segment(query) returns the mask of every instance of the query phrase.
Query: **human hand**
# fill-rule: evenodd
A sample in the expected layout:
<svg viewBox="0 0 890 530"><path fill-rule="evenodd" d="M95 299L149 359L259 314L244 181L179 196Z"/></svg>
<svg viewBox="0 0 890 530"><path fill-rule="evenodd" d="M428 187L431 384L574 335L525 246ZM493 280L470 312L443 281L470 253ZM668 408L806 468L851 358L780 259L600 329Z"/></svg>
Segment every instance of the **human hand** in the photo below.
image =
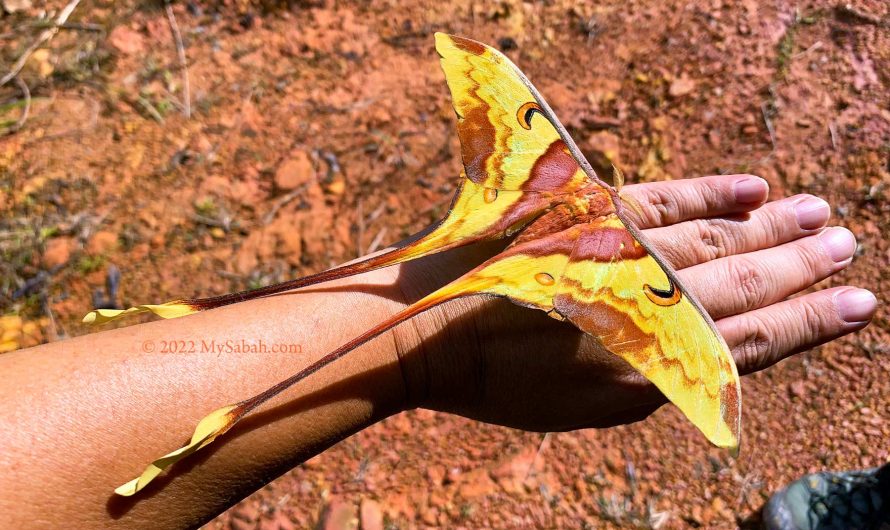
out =
<svg viewBox="0 0 890 530"><path fill-rule="evenodd" d="M865 327L874 314L877 299L867 291L850 287L836 287L786 299L850 265L856 244L853 234L843 227L824 228L830 216L829 204L811 195L800 195L764 204L769 190L765 180L747 175L728 175L627 186L624 192L638 200L643 210L635 219L649 241L679 273L679 277L716 322L737 363L740 375L762 370L791 355ZM425 338L421 352L402 356L401 361L412 405L456 413L475 419L529 430L556 431L621 424L643 419L667 401L661 393L629 365L570 324L558 322L539 312L519 307L505 300L487 300L476 297L450 303L418 320L417 327ZM442 329L442 320L452 323L448 330L430 335L424 329Z"/></svg>

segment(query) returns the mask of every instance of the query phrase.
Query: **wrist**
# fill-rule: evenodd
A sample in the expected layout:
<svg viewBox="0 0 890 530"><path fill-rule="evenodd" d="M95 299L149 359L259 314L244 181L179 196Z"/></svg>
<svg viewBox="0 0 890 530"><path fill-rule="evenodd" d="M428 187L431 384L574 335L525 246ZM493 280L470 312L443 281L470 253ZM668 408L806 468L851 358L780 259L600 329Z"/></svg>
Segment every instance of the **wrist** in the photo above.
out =
<svg viewBox="0 0 890 530"><path fill-rule="evenodd" d="M478 296L469 296L438 305L394 327L391 332L395 346L397 359L405 386L405 409L420 407L459 413L478 401L481 397L480 359L482 354L476 318L486 299ZM401 294L402 308L449 283L499 251L504 244L484 245L461 248L431 256L388 269L392 282Z"/></svg>

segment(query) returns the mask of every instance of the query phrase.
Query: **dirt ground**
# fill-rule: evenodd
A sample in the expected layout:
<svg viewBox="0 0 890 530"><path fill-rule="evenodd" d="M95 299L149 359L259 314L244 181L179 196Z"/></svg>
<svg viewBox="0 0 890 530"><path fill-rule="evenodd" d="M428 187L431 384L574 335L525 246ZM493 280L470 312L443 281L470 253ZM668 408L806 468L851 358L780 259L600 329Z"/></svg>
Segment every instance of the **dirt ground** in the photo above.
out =
<svg viewBox="0 0 890 530"><path fill-rule="evenodd" d="M851 268L825 284L855 284L876 292L883 307L868 329L745 379L744 447L737 460L712 447L669 405L638 425L546 435L526 433L424 411L401 414L356 435L264 487L209 524L209 528L305 528L526 527L645 528L732 527L750 524L770 492L801 474L826 468L862 468L890 461L890 328L886 306L890 298L890 243L890 4L880 1L612 1L580 6L574 1L249 2L232 0L174 4L188 71L188 99L170 21L162 3L84 1L64 27L28 60L19 78L0 88L0 352L90 332L79 320L96 302L124 304L230 292L318 271L401 239L440 217L450 200L459 170L459 146L448 95L433 46L434 30L469 36L503 49L536 84L596 168L618 164L632 183L731 172L757 173L770 181L773 199L807 191L831 201L835 223L849 227L859 238L860 250ZM32 6L0 18L0 75L38 37L65 2L52 2L47 14ZM1 0L10 12L31 2Z"/></svg>

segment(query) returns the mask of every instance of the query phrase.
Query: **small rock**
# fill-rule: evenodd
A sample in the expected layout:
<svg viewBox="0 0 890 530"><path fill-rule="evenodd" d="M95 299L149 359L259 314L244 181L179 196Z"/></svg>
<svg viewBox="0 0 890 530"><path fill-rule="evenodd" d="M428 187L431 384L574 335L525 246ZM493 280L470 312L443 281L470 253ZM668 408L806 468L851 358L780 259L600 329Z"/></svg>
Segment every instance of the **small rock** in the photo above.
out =
<svg viewBox="0 0 890 530"><path fill-rule="evenodd" d="M24 325L22 317L17 315L9 315L0 317L0 336L2 339L6 339L13 335L17 336L21 334Z"/></svg>
<svg viewBox="0 0 890 530"><path fill-rule="evenodd" d="M41 79L45 79L49 77L55 69L51 61L51 55L49 49L41 49L34 52L29 59L28 64L30 69Z"/></svg>
<svg viewBox="0 0 890 530"><path fill-rule="evenodd" d="M0 4L2 4L3 9L8 13L14 13L18 11L29 9L31 8L32 4L31 0L3 0Z"/></svg>
<svg viewBox="0 0 890 530"><path fill-rule="evenodd" d="M324 511L322 518L318 527L324 530L354 530L358 528L358 519L356 515L354 506L346 502L339 499L333 499Z"/></svg>
<svg viewBox="0 0 890 530"><path fill-rule="evenodd" d="M142 35L126 26L117 26L110 34L108 38L109 43L122 54L129 55L137 54L143 52L145 48L144 39Z"/></svg>
<svg viewBox="0 0 890 530"><path fill-rule="evenodd" d="M314 178L315 172L308 154L303 151L297 151L288 159L281 164L276 171L274 178L276 186L283 190L292 190Z"/></svg>
<svg viewBox="0 0 890 530"><path fill-rule="evenodd" d="M384 527L383 512L379 503L370 499L364 499L361 501L360 514L360 526L361 530L383 530Z"/></svg>
<svg viewBox="0 0 890 530"><path fill-rule="evenodd" d="M405 434L411 434L414 429L412 422L408 415L403 413L395 416L390 420L390 424L398 431Z"/></svg>
<svg viewBox="0 0 890 530"><path fill-rule="evenodd" d="M69 237L59 237L48 240L45 245L45 250L43 254L43 266L48 269L67 263L75 247L75 240Z"/></svg>
<svg viewBox="0 0 890 530"><path fill-rule="evenodd" d="M711 504L711 508L715 513L724 518L731 518L732 514L731 510L728 510L726 504L721 497L715 497Z"/></svg>
<svg viewBox="0 0 890 530"><path fill-rule="evenodd" d="M527 485L534 484L533 480L544 465L544 458L537 459L538 452L535 448L529 447L522 451L503 460L492 472L493 477L504 491L512 495L516 495L524 493Z"/></svg>
<svg viewBox="0 0 890 530"><path fill-rule="evenodd" d="M251 523L258 521L260 513L256 506L250 503L246 502L238 505L233 511L233 520L239 520Z"/></svg>
<svg viewBox="0 0 890 530"><path fill-rule="evenodd" d="M430 482L431 487L437 488L443 485L445 479L446 473L446 469L441 465L430 465L426 471L427 477Z"/></svg>
<svg viewBox="0 0 890 530"><path fill-rule="evenodd" d="M432 527L438 526L439 511L434 507L429 507L421 513L421 518L423 522Z"/></svg>
<svg viewBox="0 0 890 530"><path fill-rule="evenodd" d="M263 242L275 249L275 253L283 258L290 264L294 266L300 265L301 257L303 252L302 243L302 222L298 213L290 213L282 215L269 225L263 238ZM264 255L260 255L260 261L266 261L272 256L271 252L263 251L265 244L259 250Z"/></svg>
<svg viewBox="0 0 890 530"><path fill-rule="evenodd" d="M665 131L668 127L669 123L667 117L663 116L658 116L651 119L649 123L650 123L650 127L654 130L659 131Z"/></svg>
<svg viewBox="0 0 890 530"><path fill-rule="evenodd" d="M35 346L41 344L43 341L43 331L41 325L42 324L35 321L26 321L21 328L21 347L25 348Z"/></svg>
<svg viewBox="0 0 890 530"><path fill-rule="evenodd" d="M260 530L292 530L297 528L285 512L278 510L271 518L263 519L260 523Z"/></svg>
<svg viewBox="0 0 890 530"><path fill-rule="evenodd" d="M341 195L344 193L346 185L345 180L342 176L337 176L327 187L326 191L334 195Z"/></svg>
<svg viewBox="0 0 890 530"><path fill-rule="evenodd" d="M498 45L501 51L505 52L517 49L518 45L516 41L511 37L508 36L498 39Z"/></svg>
<svg viewBox="0 0 890 530"><path fill-rule="evenodd" d="M234 530L254 530L255 526L254 524L243 520L242 519L232 518L230 522L230 527Z"/></svg>
<svg viewBox="0 0 890 530"><path fill-rule="evenodd" d="M669 96L676 98L684 96L692 92L696 87L696 82L693 80L686 77L681 77L674 80L669 87Z"/></svg>
<svg viewBox="0 0 890 530"><path fill-rule="evenodd" d="M108 231L99 231L90 240L87 247L87 251L91 254L96 255L106 254L111 251L116 247L118 239L115 233Z"/></svg>
<svg viewBox="0 0 890 530"><path fill-rule="evenodd" d="M742 128L742 133L746 136L753 136L757 134L758 133L758 129L756 125L747 125Z"/></svg>
<svg viewBox="0 0 890 530"><path fill-rule="evenodd" d="M483 469L477 469L463 476L459 489L459 493L462 498L469 500L489 495L493 493L497 490L497 486L490 476L487 470Z"/></svg>
<svg viewBox="0 0 890 530"><path fill-rule="evenodd" d="M789 384L789 391L791 395L797 398L801 398L805 397L806 391L806 387L804 381L794 381Z"/></svg>
<svg viewBox="0 0 890 530"><path fill-rule="evenodd" d="M21 317L16 315L0 316L0 353L16 350L21 346L20 341L23 331L23 321Z"/></svg>
<svg viewBox="0 0 890 530"><path fill-rule="evenodd" d="M386 498L382 503L383 512L393 519L404 518L413 521L416 517L416 509L407 493L397 493Z"/></svg>

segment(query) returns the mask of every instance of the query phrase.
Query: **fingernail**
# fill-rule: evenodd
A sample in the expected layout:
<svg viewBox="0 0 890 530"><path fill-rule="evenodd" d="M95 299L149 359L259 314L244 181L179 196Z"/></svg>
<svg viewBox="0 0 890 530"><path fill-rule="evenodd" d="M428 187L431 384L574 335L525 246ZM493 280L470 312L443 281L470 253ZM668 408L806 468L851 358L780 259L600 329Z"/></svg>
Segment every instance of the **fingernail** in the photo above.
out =
<svg viewBox="0 0 890 530"><path fill-rule="evenodd" d="M847 229L840 227L833 227L824 231L818 236L824 248L833 261L837 263L843 262L852 257L856 249L857 243L852 233Z"/></svg>
<svg viewBox="0 0 890 530"><path fill-rule="evenodd" d="M737 181L734 185L734 193L736 202L744 204L757 203L764 201L767 195L768 187L767 183L762 179L755 177L750 177Z"/></svg>
<svg viewBox="0 0 890 530"><path fill-rule="evenodd" d="M835 303L839 315L845 322L852 323L857 323L870 320L874 314L877 307L877 300L875 296L867 290L861 289L848 289L841 292L835 296Z"/></svg>
<svg viewBox="0 0 890 530"><path fill-rule="evenodd" d="M794 209L798 224L803 230L811 230L824 226L828 220L830 215L830 208L827 202L819 198L810 196L795 202Z"/></svg>

